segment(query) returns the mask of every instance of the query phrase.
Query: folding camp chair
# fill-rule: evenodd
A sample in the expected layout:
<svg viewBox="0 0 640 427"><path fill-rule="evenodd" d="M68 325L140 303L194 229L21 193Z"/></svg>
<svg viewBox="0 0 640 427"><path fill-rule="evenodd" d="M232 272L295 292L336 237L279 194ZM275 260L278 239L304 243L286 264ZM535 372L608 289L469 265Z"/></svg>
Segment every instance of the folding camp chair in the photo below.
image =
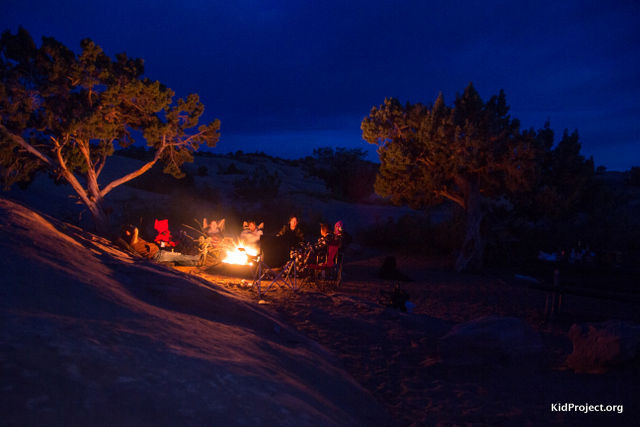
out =
<svg viewBox="0 0 640 427"><path fill-rule="evenodd" d="M267 236L261 236L260 243L260 252L254 259L256 269L254 272L253 285L257 290L259 299L262 299L262 294L268 291L271 286L275 284L281 284L296 292L299 290L297 263L295 258L290 258L290 241L281 237Z"/></svg>
<svg viewBox="0 0 640 427"><path fill-rule="evenodd" d="M154 228L158 233L158 234L154 240L156 244L162 248L167 247L175 247L177 243L173 241L170 230L169 231L168 219L160 220L155 219Z"/></svg>
<svg viewBox="0 0 640 427"><path fill-rule="evenodd" d="M327 290L338 290L341 281L342 271L342 262L343 254L339 253L340 243L340 239L334 239L327 242L327 251L325 261L307 265L309 273L305 283L314 282L317 288L323 292Z"/></svg>

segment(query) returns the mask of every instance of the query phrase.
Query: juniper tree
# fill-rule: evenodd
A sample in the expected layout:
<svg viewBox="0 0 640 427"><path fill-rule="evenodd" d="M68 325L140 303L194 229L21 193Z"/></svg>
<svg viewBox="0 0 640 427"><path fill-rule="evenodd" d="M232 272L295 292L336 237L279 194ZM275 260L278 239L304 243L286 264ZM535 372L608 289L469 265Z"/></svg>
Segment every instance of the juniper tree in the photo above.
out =
<svg viewBox="0 0 640 427"><path fill-rule="evenodd" d="M82 52L78 55L53 38L44 36L39 48L25 29L20 28L14 36L8 29L0 37L0 170L5 189L17 182L28 182L41 172L48 172L55 178L68 182L91 213L98 233L107 234L109 225L104 203L105 196L116 187L144 173L159 161L165 164L164 171L178 177L182 176L181 165L193 160L193 154L203 142L212 148L219 140L219 120L196 127L204 108L197 95L192 94L173 103L174 92L162 84L142 77L144 73L143 59L129 59L125 53L117 54L113 60L88 38L81 42ZM114 142L123 147L129 147L138 133L155 152L154 157L140 168L124 175L101 187L98 179L107 159L114 152Z"/></svg>
<svg viewBox="0 0 640 427"><path fill-rule="evenodd" d="M403 107L397 99L389 98L379 107L374 107L361 124L364 140L377 145L381 164L375 185L376 192L398 204L406 204L415 209L442 203L446 198L458 204L466 213L465 239L456 263L457 271L479 269L482 265L482 247L480 225L489 205L501 197L515 192L529 190L535 181L536 157L541 152L533 133L520 134L519 121L508 116L509 108L503 91L485 103L470 83L462 95L458 94L453 106L447 106L441 93L432 106L406 103Z"/></svg>
<svg viewBox="0 0 640 427"><path fill-rule="evenodd" d="M565 130L561 139L552 151L548 149L545 153L542 173L539 174L539 181L537 186L535 199L539 212L549 218L556 218L566 216L574 212L580 205L592 181L595 171L593 158L586 159L580 154L581 146L577 130L569 134L568 130ZM547 123L545 129L549 128Z"/></svg>
<svg viewBox="0 0 640 427"><path fill-rule="evenodd" d="M365 160L367 152L360 148L354 149L349 149L342 147L338 147L334 150L330 147L322 147L313 150L313 156L306 158L303 164L306 172L323 180L326 187L334 197L347 202L358 202L371 195L377 167L372 162Z"/></svg>

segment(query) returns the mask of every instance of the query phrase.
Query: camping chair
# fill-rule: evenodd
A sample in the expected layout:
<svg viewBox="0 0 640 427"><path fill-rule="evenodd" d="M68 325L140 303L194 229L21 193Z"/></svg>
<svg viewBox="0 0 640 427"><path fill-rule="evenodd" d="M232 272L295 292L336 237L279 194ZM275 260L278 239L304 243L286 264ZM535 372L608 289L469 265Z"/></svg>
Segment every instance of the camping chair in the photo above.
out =
<svg viewBox="0 0 640 427"><path fill-rule="evenodd" d="M260 242L260 252L254 259L256 266L254 273L253 285L257 290L259 299L262 299L262 294L268 291L271 286L275 284L281 284L289 288L294 292L298 291L300 287L298 281L297 263L295 259L290 257L290 241L281 237L273 236L261 236ZM266 286L263 290L264 283Z"/></svg>
<svg viewBox="0 0 640 427"><path fill-rule="evenodd" d="M342 271L342 262L343 254L339 253L340 243L340 239L335 239L327 242L327 251L325 261L307 265L309 271L309 275L305 283L314 282L317 288L322 292L329 289L338 290L341 281Z"/></svg>
<svg viewBox="0 0 640 427"><path fill-rule="evenodd" d="M158 233L158 234L154 240L155 243L162 248L168 247L170 248L176 246L176 243L172 239L171 233L169 229L168 223L168 219L160 220L155 219L154 228Z"/></svg>

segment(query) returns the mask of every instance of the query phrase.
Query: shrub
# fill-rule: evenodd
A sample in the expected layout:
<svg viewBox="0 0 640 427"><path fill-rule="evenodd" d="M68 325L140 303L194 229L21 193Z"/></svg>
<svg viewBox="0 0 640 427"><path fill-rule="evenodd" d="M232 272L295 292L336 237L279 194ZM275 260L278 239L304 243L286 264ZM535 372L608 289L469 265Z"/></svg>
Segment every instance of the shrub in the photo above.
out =
<svg viewBox="0 0 640 427"><path fill-rule="evenodd" d="M264 165L259 165L254 171L251 176L248 176L241 180L234 182L235 195L240 199L245 200L266 200L275 198L278 194L281 181L277 172L270 174Z"/></svg>
<svg viewBox="0 0 640 427"><path fill-rule="evenodd" d="M200 177L204 177L208 176L208 168L205 166L201 166L199 167L198 167L196 172L196 176Z"/></svg>
<svg viewBox="0 0 640 427"><path fill-rule="evenodd" d="M390 217L383 221L379 221L359 233L358 240L368 246L378 247L401 252L440 255L448 255L461 245L463 238L463 215L456 215L453 219L433 224L422 214L406 214L395 221Z"/></svg>
<svg viewBox="0 0 640 427"><path fill-rule="evenodd" d="M367 153L360 148L355 149L338 148L334 151L331 147L313 149L313 155L298 162L307 175L319 178L324 181L326 187L336 199L351 202L360 202L373 194L378 166L364 159Z"/></svg>
<svg viewBox="0 0 640 427"><path fill-rule="evenodd" d="M242 175L245 173L244 172L237 168L235 164L236 163L231 163L225 170L218 174L225 175Z"/></svg>
<svg viewBox="0 0 640 427"><path fill-rule="evenodd" d="M633 186L640 186L640 167L635 166L630 168L630 170L625 172L625 181L628 185Z"/></svg>

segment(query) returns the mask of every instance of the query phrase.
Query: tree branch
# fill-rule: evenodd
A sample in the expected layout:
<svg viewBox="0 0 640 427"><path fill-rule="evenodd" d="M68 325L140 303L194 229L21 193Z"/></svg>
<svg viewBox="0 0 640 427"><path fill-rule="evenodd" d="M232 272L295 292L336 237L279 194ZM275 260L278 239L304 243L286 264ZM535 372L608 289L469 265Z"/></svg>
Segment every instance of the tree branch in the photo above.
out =
<svg viewBox="0 0 640 427"><path fill-rule="evenodd" d="M130 173L120 178L113 181L106 186L100 193L103 198L109 192L118 186L123 184L141 175L150 169L159 159L166 146L164 142L165 142L167 137L163 136L163 143L159 149L156 152L153 160L147 163L137 170Z"/></svg>
<svg viewBox="0 0 640 427"><path fill-rule="evenodd" d="M87 164L88 170L87 175L94 174L95 174L94 164L91 160L91 156L90 149L85 141L79 141L78 144L77 144Z"/></svg>
<svg viewBox="0 0 640 427"><path fill-rule="evenodd" d="M61 170L61 173L63 176L76 192L81 200L87 207L91 207L91 202L84 187L80 183L77 179L68 169L65 161L61 153L62 147L59 143L55 138L51 137L56 147L55 151L57 158L59 167L57 169Z"/></svg>
<svg viewBox="0 0 640 427"><path fill-rule="evenodd" d="M430 167L434 167L436 165L434 161L427 158L422 157L418 157L417 159L416 157L416 163L422 163Z"/></svg>
<svg viewBox="0 0 640 427"><path fill-rule="evenodd" d="M466 204L463 198L459 196L452 194L447 191L445 186L445 189L440 191L434 191L435 194L446 198L458 204L464 209L466 209Z"/></svg>
<svg viewBox="0 0 640 427"><path fill-rule="evenodd" d="M98 178L102 171L106 162L107 156L106 152L102 154L101 157L96 164L97 165L96 172L96 179Z"/></svg>
<svg viewBox="0 0 640 427"><path fill-rule="evenodd" d="M46 155L26 141L21 137L9 131L4 125L0 123L0 128L15 142L42 161L55 170L59 168L55 161Z"/></svg>

